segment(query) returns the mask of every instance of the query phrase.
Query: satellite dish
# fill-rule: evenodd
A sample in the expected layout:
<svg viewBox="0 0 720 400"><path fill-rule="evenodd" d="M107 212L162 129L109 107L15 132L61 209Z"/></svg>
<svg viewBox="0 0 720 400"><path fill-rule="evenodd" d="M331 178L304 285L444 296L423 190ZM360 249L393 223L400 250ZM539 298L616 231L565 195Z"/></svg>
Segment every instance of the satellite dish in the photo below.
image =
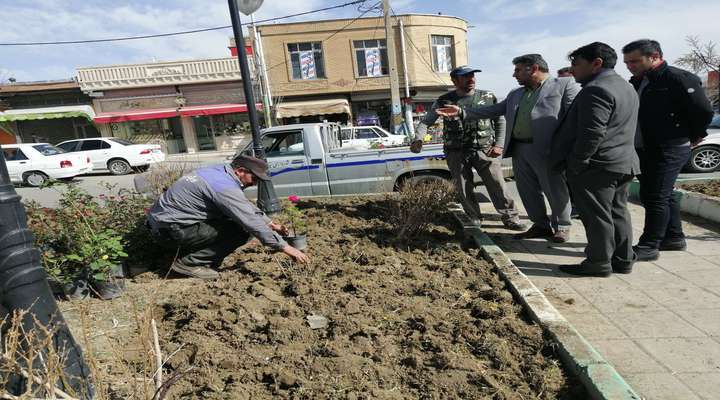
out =
<svg viewBox="0 0 720 400"><path fill-rule="evenodd" d="M236 0L239 11L246 15L250 15L259 9L263 2L263 0Z"/></svg>

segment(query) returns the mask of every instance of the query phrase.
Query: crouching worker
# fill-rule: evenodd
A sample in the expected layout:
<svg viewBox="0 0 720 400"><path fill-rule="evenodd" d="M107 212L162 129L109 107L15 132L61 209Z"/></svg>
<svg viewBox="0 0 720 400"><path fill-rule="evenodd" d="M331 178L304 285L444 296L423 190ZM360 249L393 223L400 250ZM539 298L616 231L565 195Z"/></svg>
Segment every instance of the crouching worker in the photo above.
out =
<svg viewBox="0 0 720 400"><path fill-rule="evenodd" d="M287 244L278 233L287 235L287 228L272 221L254 204L245 197L243 190L256 184L258 180L270 180L267 163L257 158L241 155L233 160L230 165L218 165L200 168L176 181L154 204L147 215L148 224L153 234L163 244L180 250L170 269L184 275L204 279L215 279L219 277L217 270L223 259L254 236L264 245L285 253L297 261L309 262L308 256Z"/></svg>

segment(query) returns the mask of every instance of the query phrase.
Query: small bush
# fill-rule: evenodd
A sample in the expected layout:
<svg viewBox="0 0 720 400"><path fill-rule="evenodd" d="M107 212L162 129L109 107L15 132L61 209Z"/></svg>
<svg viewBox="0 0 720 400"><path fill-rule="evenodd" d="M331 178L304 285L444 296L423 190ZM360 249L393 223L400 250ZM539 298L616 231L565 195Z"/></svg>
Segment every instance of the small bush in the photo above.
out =
<svg viewBox="0 0 720 400"><path fill-rule="evenodd" d="M41 252L43 263L49 275L55 280L61 283L83 280L102 282L108 280L113 270L124 261L139 263L152 262L153 258L151 242L152 237L144 225L145 219L145 210L149 205L149 201L138 194L122 189L113 194L99 195L99 201L75 185L68 185L61 197L57 209L45 208L34 202L27 203L28 226L35 236L35 244ZM105 187L111 194L116 188L109 185Z"/></svg>
<svg viewBox="0 0 720 400"><path fill-rule="evenodd" d="M410 240L416 238L419 234L423 233L429 224L437 221L439 215L447 211L449 203L456 201L454 187L450 182L442 180L429 180L416 184L407 184L402 186L394 199L394 205L390 212L391 224L396 227L397 237L401 240Z"/></svg>

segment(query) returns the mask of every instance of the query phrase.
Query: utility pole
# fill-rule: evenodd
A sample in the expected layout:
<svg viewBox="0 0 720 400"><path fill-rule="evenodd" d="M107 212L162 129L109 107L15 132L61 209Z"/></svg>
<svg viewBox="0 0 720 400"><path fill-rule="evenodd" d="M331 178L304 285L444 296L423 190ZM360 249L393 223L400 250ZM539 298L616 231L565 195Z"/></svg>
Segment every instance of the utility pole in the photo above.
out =
<svg viewBox="0 0 720 400"><path fill-rule="evenodd" d="M253 48L255 52L255 68L256 76L260 77L259 81L262 95L263 112L265 121L265 127L272 127L271 109L272 105L272 100L266 68L261 40L258 34L254 20L254 16L251 14Z"/></svg>
<svg viewBox="0 0 720 400"><path fill-rule="evenodd" d="M401 114L401 108L399 92L399 83L397 66L395 40L394 39L394 31L391 20L389 0L383 0L383 10L385 23L386 41L389 68L389 72L391 96L391 132L395 133L400 125L402 117Z"/></svg>
<svg viewBox="0 0 720 400"><path fill-rule="evenodd" d="M407 129L406 134L411 142L415 137L415 133L412 115L412 103L410 97L410 85L408 76L407 59L406 54L404 25L402 19L399 17L399 22L401 37L401 50L403 66L403 71L405 86L405 122Z"/></svg>

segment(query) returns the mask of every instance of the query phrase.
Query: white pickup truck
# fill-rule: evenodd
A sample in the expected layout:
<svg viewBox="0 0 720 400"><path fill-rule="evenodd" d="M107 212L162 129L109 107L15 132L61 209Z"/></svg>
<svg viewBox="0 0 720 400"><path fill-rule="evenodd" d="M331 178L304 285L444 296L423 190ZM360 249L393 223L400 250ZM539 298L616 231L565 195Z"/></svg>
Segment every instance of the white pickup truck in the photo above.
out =
<svg viewBox="0 0 720 400"><path fill-rule="evenodd" d="M426 144L420 154L410 152L409 146L386 147L382 149L355 148L351 146L343 146L340 125L333 123L315 123L278 126L263 130L261 135L275 190L279 198L292 194L303 196L330 196L390 192L405 183L416 183L430 179L449 179L450 176L441 144ZM252 155L252 142L240 152ZM245 191L250 196L255 196L255 188Z"/></svg>

